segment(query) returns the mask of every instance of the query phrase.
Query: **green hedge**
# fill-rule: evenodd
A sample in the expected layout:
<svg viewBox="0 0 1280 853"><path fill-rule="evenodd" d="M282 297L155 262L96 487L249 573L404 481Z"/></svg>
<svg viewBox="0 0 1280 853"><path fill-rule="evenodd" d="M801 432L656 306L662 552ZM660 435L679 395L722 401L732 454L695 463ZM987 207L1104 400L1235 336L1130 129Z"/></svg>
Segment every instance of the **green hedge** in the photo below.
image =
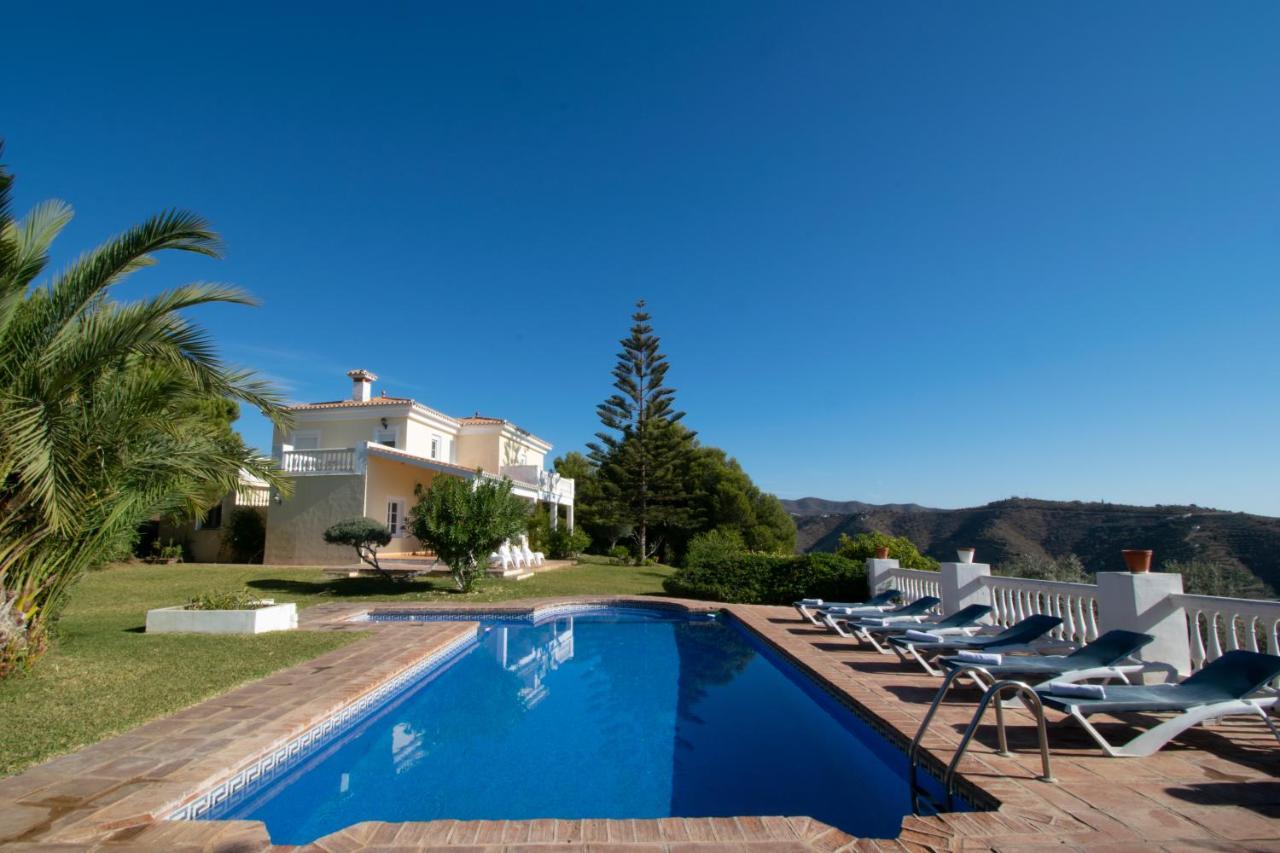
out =
<svg viewBox="0 0 1280 853"><path fill-rule="evenodd" d="M789 604L804 597L817 597L837 601L864 601L867 593L866 571L863 564L828 553L813 553L800 555L782 556L759 554L724 555L679 569L664 582L664 590L673 596L749 604Z"/></svg>

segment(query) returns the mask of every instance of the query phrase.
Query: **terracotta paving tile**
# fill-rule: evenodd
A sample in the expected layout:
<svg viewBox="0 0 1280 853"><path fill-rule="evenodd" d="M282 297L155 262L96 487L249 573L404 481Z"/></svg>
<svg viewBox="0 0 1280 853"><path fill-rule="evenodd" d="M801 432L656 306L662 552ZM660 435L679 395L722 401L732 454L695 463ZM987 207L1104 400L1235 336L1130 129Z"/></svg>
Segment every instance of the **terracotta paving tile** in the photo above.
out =
<svg viewBox="0 0 1280 853"><path fill-rule="evenodd" d="M1007 714L1013 757L994 756L994 721L989 713L961 765L961 786L969 795L1001 809L905 821L901 839L855 839L807 817L759 817L601 821L441 821L401 824L365 823L335 833L301 850L535 850L568 844L605 851L752 850L1057 849L1164 845L1168 849L1280 849L1280 796L1275 739L1254 720L1198 728L1156 756L1140 760L1107 759L1070 725L1051 727L1056 785L1033 780L1040 771L1030 716L1020 711ZM306 630L362 630L370 637L0 782L0 840L22 837L44 845L162 850L266 850L262 825L250 822L152 823L154 816L229 776L228 768L244 767L452 639L472 631L475 623L354 624L344 621L371 606L337 602L306 609L300 621ZM939 681L799 622L791 608L732 606L726 607L801 669L823 680L829 692L893 743L908 744ZM960 689L945 701L925 742L922 763L938 770L950 758L979 694ZM523 611L550 602L622 600L597 597L572 597L446 608ZM1104 730L1134 731L1103 719ZM379 655L369 656L368 643L377 643Z"/></svg>

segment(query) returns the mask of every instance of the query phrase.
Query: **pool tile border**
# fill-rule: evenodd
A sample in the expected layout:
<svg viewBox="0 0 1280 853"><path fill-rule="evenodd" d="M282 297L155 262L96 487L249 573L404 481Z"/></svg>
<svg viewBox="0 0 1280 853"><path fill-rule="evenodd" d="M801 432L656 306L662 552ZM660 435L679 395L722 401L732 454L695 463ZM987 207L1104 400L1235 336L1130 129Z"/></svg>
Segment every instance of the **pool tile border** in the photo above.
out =
<svg viewBox="0 0 1280 853"><path fill-rule="evenodd" d="M477 644L477 638L473 635L457 637L412 665L308 728L299 736L259 758L245 768L207 790L200 792L191 800L162 816L163 820L196 820L208 811L219 806L266 775L271 775L290 768L312 748L342 733L358 722L371 708L375 707L387 697L424 673Z"/></svg>
<svg viewBox="0 0 1280 853"><path fill-rule="evenodd" d="M1240 753L1261 748L1246 730L1228 725L1197 740L1199 745L1138 762L1104 758L1065 744L1054 753L1059 786L1035 782L1035 758L1024 748L1005 759L974 751L961 763L961 778L1000 803L1000 810L905 818L897 839L855 839L810 818L665 819L654 821L501 821L356 824L303 848L273 847L260 821L157 820L187 803L225 774L218 768L260 762L316 724L318 705L351 704L461 638L437 622L350 622L377 607L336 601L306 609L301 620L303 629L365 632L369 637L0 782L0 847L24 850L71 849L337 853L343 851L475 850L532 853L567 844L613 853L677 853L714 850L827 851L1084 848L1280 850L1280 808L1260 813L1249 808L1258 798L1216 806L1170 799L1168 786L1223 778L1276 779ZM893 739L910 738L924 708L914 696L937 685L921 675L887 666L884 658L804 626L790 609L635 596L572 596L475 606L396 606L394 610L522 618L583 605L664 606L695 612L726 611L837 698ZM925 754L941 765L934 749L948 753L958 737L943 725L925 741ZM959 702L939 715L953 725L966 708ZM1226 734L1228 749L1211 748Z"/></svg>

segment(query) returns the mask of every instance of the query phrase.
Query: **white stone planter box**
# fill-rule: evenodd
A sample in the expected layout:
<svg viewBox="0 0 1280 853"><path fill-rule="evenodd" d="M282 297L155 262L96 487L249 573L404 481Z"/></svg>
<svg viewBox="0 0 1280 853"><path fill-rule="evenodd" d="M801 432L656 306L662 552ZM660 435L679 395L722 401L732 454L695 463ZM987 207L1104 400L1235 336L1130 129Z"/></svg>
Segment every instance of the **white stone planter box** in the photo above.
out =
<svg viewBox="0 0 1280 853"><path fill-rule="evenodd" d="M184 605L148 610L146 622L146 633L173 633L252 634L296 629L298 622L296 604L288 603L247 610L188 610Z"/></svg>

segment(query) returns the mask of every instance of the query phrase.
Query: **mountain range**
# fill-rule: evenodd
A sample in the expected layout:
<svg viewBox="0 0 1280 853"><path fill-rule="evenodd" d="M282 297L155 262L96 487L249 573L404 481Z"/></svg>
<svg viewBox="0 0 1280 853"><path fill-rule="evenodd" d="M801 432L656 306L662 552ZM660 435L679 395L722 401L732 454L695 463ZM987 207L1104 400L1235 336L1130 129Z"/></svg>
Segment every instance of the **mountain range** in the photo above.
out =
<svg viewBox="0 0 1280 853"><path fill-rule="evenodd" d="M1142 506L1014 498L971 508L939 509L912 503L877 505L854 501L839 502L815 498L781 501L797 522L797 548L803 551L834 551L840 535L876 531L910 538L921 551L940 560L952 560L957 547L976 547L978 561L997 565L1018 554L1057 557L1075 553L1090 571L1123 571L1122 548L1152 548L1156 567L1167 561L1199 559L1242 565L1274 589L1280 589L1280 518L1225 511L1195 506Z"/></svg>

